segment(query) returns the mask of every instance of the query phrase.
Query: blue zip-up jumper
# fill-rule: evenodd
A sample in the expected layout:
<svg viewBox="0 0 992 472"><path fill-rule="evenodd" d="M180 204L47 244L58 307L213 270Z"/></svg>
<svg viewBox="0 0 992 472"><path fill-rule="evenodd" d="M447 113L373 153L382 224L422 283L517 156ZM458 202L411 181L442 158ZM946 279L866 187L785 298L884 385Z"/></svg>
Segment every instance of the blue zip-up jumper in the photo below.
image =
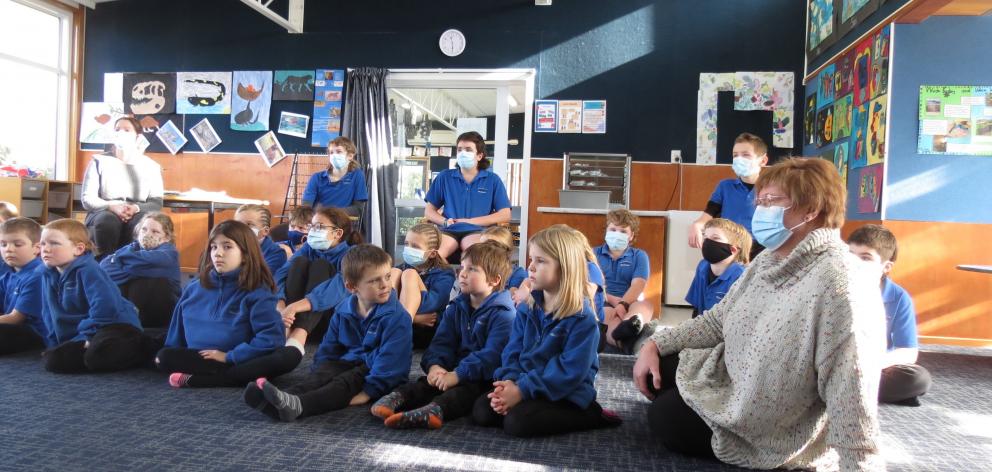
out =
<svg viewBox="0 0 992 472"><path fill-rule="evenodd" d="M18 271L11 270L0 274L0 298L3 302L3 314L9 314L15 309L27 318L26 323L36 334L44 340L47 336L47 330L42 315L42 273L44 266L40 257L36 257ZM9 268L6 264L0 264Z"/></svg>
<svg viewBox="0 0 992 472"><path fill-rule="evenodd" d="M434 364L448 371L454 370L460 383L490 381L500 362L500 356L508 341L514 317L516 312L509 291L505 290L491 293L477 309L471 309L469 294L461 294L444 311L434 337L422 358L421 367L426 374Z"/></svg>
<svg viewBox="0 0 992 472"><path fill-rule="evenodd" d="M265 237L260 243L260 247L262 255L270 271L273 275L283 267L287 262L286 252L276 243L269 237Z"/></svg>
<svg viewBox="0 0 992 472"><path fill-rule="evenodd" d="M449 268L434 268L421 272L417 267L404 263L396 267L402 271L409 269L417 270L428 290L421 293L422 300L417 314L423 314L440 313L448 304L450 300L451 292L455 282L455 272Z"/></svg>
<svg viewBox="0 0 992 472"><path fill-rule="evenodd" d="M340 243L324 251L319 251L304 243L282 267L274 273L275 281L278 288L278 298L285 301L285 284L289 270L293 263L298 258L303 257L312 261L320 259L325 260L340 273L340 262L344 255L350 247L345 241Z"/></svg>
<svg viewBox="0 0 992 472"><path fill-rule="evenodd" d="M139 242L132 242L101 261L100 265L115 284L122 285L135 278L158 278L167 279L174 294L178 296L181 291L181 276L179 264L179 254L173 242L167 242L153 249L141 249Z"/></svg>

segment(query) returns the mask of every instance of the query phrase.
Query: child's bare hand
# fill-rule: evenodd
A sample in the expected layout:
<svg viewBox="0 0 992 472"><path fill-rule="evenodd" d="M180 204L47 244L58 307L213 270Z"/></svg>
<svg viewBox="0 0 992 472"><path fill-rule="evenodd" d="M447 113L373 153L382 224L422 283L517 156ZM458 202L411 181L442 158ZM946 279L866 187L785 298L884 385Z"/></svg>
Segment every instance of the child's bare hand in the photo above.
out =
<svg viewBox="0 0 992 472"><path fill-rule="evenodd" d="M371 399L369 395L363 391L360 392L351 399L349 403L350 406L360 405L368 403Z"/></svg>
<svg viewBox="0 0 992 472"><path fill-rule="evenodd" d="M506 381L499 381L495 382L498 386L490 396L491 400L491 406L498 414L505 415L512 408L522 401L522 394L515 382L508 380Z"/></svg>
<svg viewBox="0 0 992 472"><path fill-rule="evenodd" d="M458 385L459 379L455 372L446 372L438 378L436 387L442 391L446 391L454 386Z"/></svg>
<svg viewBox="0 0 992 472"><path fill-rule="evenodd" d="M214 350L202 350L198 352L204 359L208 360L212 360L223 363L226 362L226 353L222 351Z"/></svg>
<svg viewBox="0 0 992 472"><path fill-rule="evenodd" d="M429 314L419 314L414 316L413 324L420 326L431 327L435 326L437 319L437 315L433 313Z"/></svg>

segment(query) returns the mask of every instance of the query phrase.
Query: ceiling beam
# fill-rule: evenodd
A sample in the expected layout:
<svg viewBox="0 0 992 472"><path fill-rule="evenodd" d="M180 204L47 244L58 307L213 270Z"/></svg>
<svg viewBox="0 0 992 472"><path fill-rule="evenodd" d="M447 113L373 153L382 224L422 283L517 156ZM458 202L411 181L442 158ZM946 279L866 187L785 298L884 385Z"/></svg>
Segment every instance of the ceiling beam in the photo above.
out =
<svg viewBox="0 0 992 472"><path fill-rule="evenodd" d="M954 0L918 0L915 5L897 19L896 22L902 24L916 24L920 23L936 13L941 9L952 2Z"/></svg>
<svg viewBox="0 0 992 472"><path fill-rule="evenodd" d="M268 7L274 0L240 0L245 4L257 11L291 33L299 34L303 33L304 11L304 6L305 0L289 0L288 19L273 11Z"/></svg>

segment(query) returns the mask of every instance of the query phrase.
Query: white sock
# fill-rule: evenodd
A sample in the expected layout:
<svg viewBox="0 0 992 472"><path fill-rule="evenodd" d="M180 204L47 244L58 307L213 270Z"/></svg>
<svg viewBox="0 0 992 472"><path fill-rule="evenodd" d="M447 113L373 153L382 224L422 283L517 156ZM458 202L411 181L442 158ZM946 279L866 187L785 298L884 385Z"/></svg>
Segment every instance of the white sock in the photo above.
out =
<svg viewBox="0 0 992 472"><path fill-rule="evenodd" d="M299 342L299 341L293 338L289 338L286 342L286 346L290 346L295 348L299 350L301 354L301 355L305 355L305 350L303 344Z"/></svg>

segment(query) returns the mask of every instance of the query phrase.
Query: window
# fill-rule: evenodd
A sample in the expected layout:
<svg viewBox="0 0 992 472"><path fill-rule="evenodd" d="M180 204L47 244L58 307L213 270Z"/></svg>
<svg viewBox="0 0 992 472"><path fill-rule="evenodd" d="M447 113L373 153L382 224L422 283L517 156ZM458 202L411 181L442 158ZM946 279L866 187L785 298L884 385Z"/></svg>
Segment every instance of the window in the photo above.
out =
<svg viewBox="0 0 992 472"><path fill-rule="evenodd" d="M26 167L39 171L51 179L68 179L70 87L70 65L72 37L72 13L44 2L25 0L0 0L0 96L0 165Z"/></svg>

